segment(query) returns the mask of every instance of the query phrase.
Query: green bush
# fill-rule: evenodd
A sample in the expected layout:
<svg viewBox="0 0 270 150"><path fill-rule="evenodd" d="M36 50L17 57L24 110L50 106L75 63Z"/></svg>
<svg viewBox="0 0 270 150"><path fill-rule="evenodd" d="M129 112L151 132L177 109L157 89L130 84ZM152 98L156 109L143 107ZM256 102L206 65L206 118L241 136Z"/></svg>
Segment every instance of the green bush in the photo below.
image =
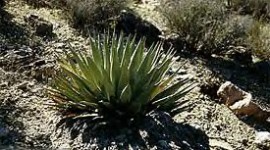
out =
<svg viewBox="0 0 270 150"><path fill-rule="evenodd" d="M181 0L166 4L162 4L160 10L164 17L170 32L176 33L179 35L179 39L187 44L188 49L203 50L202 53L210 53L218 47L224 40L227 34L224 29L224 21L229 17L226 13L225 5L221 2L217 1L199 0Z"/></svg>
<svg viewBox="0 0 270 150"><path fill-rule="evenodd" d="M248 35L249 35L246 41L247 46L252 50L252 53L261 59L265 60L269 60L270 58L270 25L262 22L260 21L256 21L253 25L253 27L249 30Z"/></svg>
<svg viewBox="0 0 270 150"><path fill-rule="evenodd" d="M67 5L71 19L74 25L78 27L94 27L92 26L99 27L104 27L105 25L105 28L110 25L114 22L116 17L120 14L121 10L125 8L128 3L128 0L75 0L77 1L71 0L67 0Z"/></svg>
<svg viewBox="0 0 270 150"><path fill-rule="evenodd" d="M109 116L109 118L129 118L144 115L149 112L156 109L167 110L171 112L177 111L179 107L179 99L192 89L195 85L188 79L175 80L176 73L167 76L166 72L174 62L172 49L166 53L162 52L162 43L153 44L145 53L145 43L143 39L136 43L135 37L129 36L126 40L121 33L120 37L115 35L111 36L107 34L102 41L98 35L98 40L91 40L91 53L86 53L72 51L67 57L60 60L60 65L61 71L59 75L55 76L55 81L50 90L50 94L59 107L66 109L76 109L85 111L96 112L102 116Z"/></svg>
<svg viewBox="0 0 270 150"><path fill-rule="evenodd" d="M252 15L258 18L263 19L270 19L270 1L268 0L230 0L230 2L229 7L230 7L234 10L239 12L241 14L247 14Z"/></svg>

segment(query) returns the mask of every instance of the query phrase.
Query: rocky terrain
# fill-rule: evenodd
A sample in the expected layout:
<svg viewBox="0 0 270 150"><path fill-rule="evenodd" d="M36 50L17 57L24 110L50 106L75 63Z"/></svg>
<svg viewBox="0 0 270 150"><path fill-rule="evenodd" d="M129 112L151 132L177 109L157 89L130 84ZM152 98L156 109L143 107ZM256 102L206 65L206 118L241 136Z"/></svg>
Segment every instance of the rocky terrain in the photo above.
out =
<svg viewBox="0 0 270 150"><path fill-rule="evenodd" d="M179 54L180 58L176 65L183 65L182 69L178 72L179 76L192 76L200 85L183 98L189 100L191 108L179 114L172 118L164 112L151 112L138 127L120 128L113 128L100 126L86 119L74 119L66 118L57 110L51 107L52 103L46 93L46 88L56 67L56 61L59 56L72 47L77 50L87 49L89 45L88 39L77 30L71 27L60 9L43 7L39 8L34 8L22 0L9 0L4 8L0 12L0 121L0 149L102 149L106 147L110 149L192 149L197 150L201 149L226 150L265 150L270 149L270 121L269 117L270 107L270 84L260 78L256 71L257 65L248 67L220 57L203 58L192 54ZM239 107L234 111L230 105L222 101L217 95L218 88L226 81L231 81L235 86L252 95L252 102L243 102L245 107ZM159 20L150 16L155 13L155 6L159 4L156 0L132 6L143 19L150 22L160 30L165 31L164 24ZM262 65L265 71L269 70L270 66ZM253 112L253 108L251 104L255 104L257 109ZM246 98L245 95L237 99L240 101ZM254 113L261 113L258 118ZM177 69L171 68L172 73ZM266 71L263 75L269 75Z"/></svg>

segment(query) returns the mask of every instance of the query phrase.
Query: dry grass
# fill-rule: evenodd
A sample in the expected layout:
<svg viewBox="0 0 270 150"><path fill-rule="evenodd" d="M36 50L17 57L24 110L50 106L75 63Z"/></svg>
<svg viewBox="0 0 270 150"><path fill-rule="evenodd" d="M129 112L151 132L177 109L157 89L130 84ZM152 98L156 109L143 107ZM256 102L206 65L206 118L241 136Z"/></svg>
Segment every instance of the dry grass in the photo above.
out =
<svg viewBox="0 0 270 150"><path fill-rule="evenodd" d="M261 59L265 60L270 58L270 25L259 21L256 21L253 25L253 26L248 33L249 35L246 42L247 42L247 44L252 50L253 54L257 56Z"/></svg>

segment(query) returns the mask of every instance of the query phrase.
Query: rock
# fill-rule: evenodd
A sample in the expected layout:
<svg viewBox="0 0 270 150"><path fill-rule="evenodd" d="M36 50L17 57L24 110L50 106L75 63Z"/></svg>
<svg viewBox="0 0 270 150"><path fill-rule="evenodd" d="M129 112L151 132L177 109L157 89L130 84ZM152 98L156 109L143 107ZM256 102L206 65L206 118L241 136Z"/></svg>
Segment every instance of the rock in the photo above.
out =
<svg viewBox="0 0 270 150"><path fill-rule="evenodd" d="M168 145L167 141L163 140L159 140L158 143L159 145L165 149L168 149L169 147L169 143Z"/></svg>
<svg viewBox="0 0 270 150"><path fill-rule="evenodd" d="M67 143L63 144L58 148L61 149L71 149L71 146Z"/></svg>
<svg viewBox="0 0 270 150"><path fill-rule="evenodd" d="M44 20L44 19L39 17L39 16L32 14L30 14L26 16L25 15L24 20L27 22L34 28L35 32L38 36L49 36L53 35L53 24L48 21Z"/></svg>
<svg viewBox="0 0 270 150"><path fill-rule="evenodd" d="M25 90L27 89L28 82L26 81L22 81L24 82L20 83L16 86L18 89Z"/></svg>
<svg viewBox="0 0 270 150"><path fill-rule="evenodd" d="M263 144L267 142L270 142L270 133L266 131L259 131L261 132L256 132L255 143L259 144Z"/></svg>
<svg viewBox="0 0 270 150"><path fill-rule="evenodd" d="M2 82L4 83L0 83L0 88L4 88L8 86L8 82Z"/></svg>
<svg viewBox="0 0 270 150"><path fill-rule="evenodd" d="M209 139L209 145L212 147L214 147L226 150L234 150L234 148L228 143L224 141L220 141L215 139L211 139L210 141Z"/></svg>
<svg viewBox="0 0 270 150"><path fill-rule="evenodd" d="M251 51L245 48L246 47L239 46L233 47L235 46L231 47L230 46L231 50L227 51L225 54L227 57L232 59L237 62L241 64L247 65L252 63L252 55Z"/></svg>
<svg viewBox="0 0 270 150"><path fill-rule="evenodd" d="M251 99L244 99L240 101L234 103L233 105L229 106L230 109L235 111L235 113L241 115L241 114L244 115L249 115L247 116L255 115L260 112L260 108L253 102L252 103Z"/></svg>
<svg viewBox="0 0 270 150"><path fill-rule="evenodd" d="M149 43L159 41L159 36L162 34L160 30L152 24L136 15L132 12L126 11L122 11L118 20L116 24L116 29L119 31L123 31L124 33L131 34L135 34L139 37L146 37L146 42Z"/></svg>
<svg viewBox="0 0 270 150"><path fill-rule="evenodd" d="M173 47L184 52L183 50L185 50L188 48L186 47L187 45L184 41L180 40L178 39L180 39L178 34L173 33L171 34L166 35L162 35L159 37L163 40L161 41L164 41L164 47L165 49L169 49L169 48Z"/></svg>
<svg viewBox="0 0 270 150"><path fill-rule="evenodd" d="M223 84L220 87L217 92L218 97L220 97L222 102L223 103L227 106L237 115L243 115L252 116L260 120L265 121L266 121L267 118L269 113L261 109L257 104L252 101L252 95L249 93L244 91L235 85L228 81Z"/></svg>
<svg viewBox="0 0 270 150"><path fill-rule="evenodd" d="M0 138L7 137L9 133L9 130L8 129L4 127L0 127Z"/></svg>
<svg viewBox="0 0 270 150"><path fill-rule="evenodd" d="M222 102L229 106L240 100L245 100L250 101L252 99L252 95L251 94L244 91L232 83L228 81L221 85L217 92L217 95L221 98Z"/></svg>

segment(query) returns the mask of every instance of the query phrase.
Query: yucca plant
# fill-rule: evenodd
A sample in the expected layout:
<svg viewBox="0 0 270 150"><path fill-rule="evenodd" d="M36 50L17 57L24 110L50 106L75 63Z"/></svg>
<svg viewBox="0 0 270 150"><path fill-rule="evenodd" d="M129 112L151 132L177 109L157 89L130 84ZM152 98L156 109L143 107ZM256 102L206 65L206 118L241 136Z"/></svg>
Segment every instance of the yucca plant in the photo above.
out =
<svg viewBox="0 0 270 150"><path fill-rule="evenodd" d="M64 58L59 61L61 70L61 74L55 76L54 83L49 90L51 96L58 106L65 109L74 108L85 111L95 112L105 116L122 117L126 118L134 117L138 115L144 115L153 110L158 109L169 110L170 112L178 110L180 104L179 99L192 89L194 85L188 78L175 80L176 73L169 75L166 74L170 67L175 62L172 49L165 53L162 49L162 43L153 44L146 52L145 47L145 40L141 40L137 42L135 36L129 36L125 39L123 34L117 35L106 34L104 38L97 36L97 40L91 39L91 53L87 54L73 50Z"/></svg>

